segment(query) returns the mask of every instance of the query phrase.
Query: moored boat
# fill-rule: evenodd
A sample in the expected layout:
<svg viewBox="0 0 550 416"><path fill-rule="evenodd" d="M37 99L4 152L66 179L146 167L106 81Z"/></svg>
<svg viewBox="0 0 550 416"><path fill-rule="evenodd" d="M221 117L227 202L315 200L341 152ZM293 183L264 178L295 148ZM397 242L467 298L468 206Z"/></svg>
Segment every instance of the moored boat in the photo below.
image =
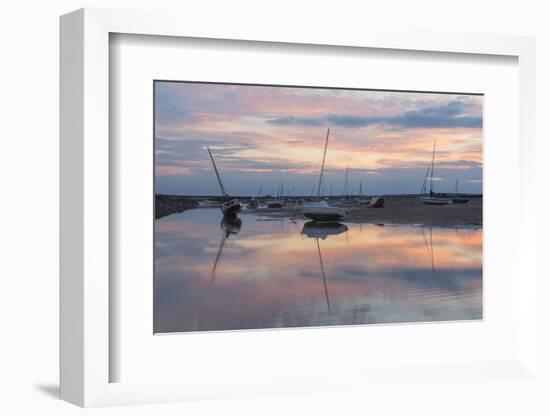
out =
<svg viewBox="0 0 550 416"><path fill-rule="evenodd" d="M348 213L344 208L331 206L326 200L321 200L321 190L323 179L324 166L325 162L328 143L330 132L330 128L327 131L321 168L317 193L317 197L318 201L302 205L303 207L302 214L307 218L316 221L337 221L343 218Z"/></svg>
<svg viewBox="0 0 550 416"><path fill-rule="evenodd" d="M257 209L259 206L259 200L256 198L251 198L248 203L247 206L248 209Z"/></svg>
<svg viewBox="0 0 550 416"><path fill-rule="evenodd" d="M455 194L453 197L453 203L458 204L465 204L469 202L469 200L458 193L458 177L456 180L455 190Z"/></svg>
<svg viewBox="0 0 550 416"><path fill-rule="evenodd" d="M455 204L465 204L469 202L469 199L462 197L458 196L460 197L455 197L452 199L452 203Z"/></svg>
<svg viewBox="0 0 550 416"><path fill-rule="evenodd" d="M418 198L425 204L432 205L448 205L453 203L453 199L451 198L439 196L422 196Z"/></svg>
<svg viewBox="0 0 550 416"><path fill-rule="evenodd" d="M220 207L221 203L217 201L209 200L198 201L198 207L205 208Z"/></svg>
<svg viewBox="0 0 550 416"><path fill-rule="evenodd" d="M381 208L383 207L385 203L385 199L384 197L376 196L374 197L372 197L368 204L368 207L371 208Z"/></svg>
<svg viewBox="0 0 550 416"><path fill-rule="evenodd" d="M223 212L224 216L234 216L241 211L242 207L242 206L239 200L235 198L233 198L225 201L221 204L221 208Z"/></svg>
<svg viewBox="0 0 550 416"><path fill-rule="evenodd" d="M284 202L275 200L273 201L268 201L266 204L267 208L272 209L279 209L283 208L283 203Z"/></svg>
<svg viewBox="0 0 550 416"><path fill-rule="evenodd" d="M318 202L309 204L305 204L303 207L303 215L307 218L316 221L336 221L341 219L347 215L347 210L343 208L339 207L330 206L326 201L323 200Z"/></svg>
<svg viewBox="0 0 550 416"><path fill-rule="evenodd" d="M213 157L211 151L207 145L207 150L210 156L218 182L221 192L225 198L221 205L221 209L225 217L226 216L234 216L242 210L242 206L239 199L230 197L225 190L219 173Z"/></svg>
<svg viewBox="0 0 550 416"><path fill-rule="evenodd" d="M453 199L449 197L445 194L438 194L433 191L434 171L435 152L436 146L436 142L434 141L431 164L426 173L423 184L421 190L421 196L419 196L419 199L422 203L430 205L448 205L453 203ZM429 175L429 193L427 187L428 177Z"/></svg>

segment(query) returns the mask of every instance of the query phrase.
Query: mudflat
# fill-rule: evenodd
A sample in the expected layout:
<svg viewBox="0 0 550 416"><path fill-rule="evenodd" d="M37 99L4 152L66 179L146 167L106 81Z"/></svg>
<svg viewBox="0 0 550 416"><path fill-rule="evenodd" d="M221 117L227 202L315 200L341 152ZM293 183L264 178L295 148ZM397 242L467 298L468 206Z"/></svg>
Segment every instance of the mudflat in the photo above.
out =
<svg viewBox="0 0 550 416"><path fill-rule="evenodd" d="M367 223L389 225L395 224L440 227L482 227L482 197L471 198L467 204L433 205L425 204L415 197L386 197L384 208L368 208L364 205L353 207L347 207L348 213L341 223ZM253 214L265 216L271 218L284 218L288 217L303 218L300 206L291 206L280 209L261 209L243 210L243 214Z"/></svg>

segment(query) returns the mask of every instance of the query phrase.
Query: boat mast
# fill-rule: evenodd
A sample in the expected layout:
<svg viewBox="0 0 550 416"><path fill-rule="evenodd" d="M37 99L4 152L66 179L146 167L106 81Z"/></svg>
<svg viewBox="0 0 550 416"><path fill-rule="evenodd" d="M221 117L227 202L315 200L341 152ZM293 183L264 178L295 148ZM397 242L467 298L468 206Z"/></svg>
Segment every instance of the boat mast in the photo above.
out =
<svg viewBox="0 0 550 416"><path fill-rule="evenodd" d="M432 159L431 169L430 176L430 194L434 193L433 192L433 180L434 164L435 156L436 140L434 140L434 144L433 148Z"/></svg>
<svg viewBox="0 0 550 416"><path fill-rule="evenodd" d="M430 165L427 169L426 173L420 193L422 194L426 194L427 193L426 190L427 179L430 173L431 168Z"/></svg>
<svg viewBox="0 0 550 416"><path fill-rule="evenodd" d="M215 172L221 191L223 195L223 196L227 197L228 195L224 187L219 173L213 157L211 152L209 148L209 146L207 146L207 149L211 159Z"/></svg>
<svg viewBox="0 0 550 416"><path fill-rule="evenodd" d="M320 197L322 181L323 177L324 167L327 149L329 136L330 132L330 128L328 129L327 130L327 134L325 143L323 156L321 169L318 186L317 195L318 199Z"/></svg>
<svg viewBox="0 0 550 416"><path fill-rule="evenodd" d="M346 169L346 172L344 186L344 190L343 192L347 200L349 198L348 185L349 167L349 165Z"/></svg>
<svg viewBox="0 0 550 416"><path fill-rule="evenodd" d="M455 194L458 194L458 178L456 179L455 190Z"/></svg>

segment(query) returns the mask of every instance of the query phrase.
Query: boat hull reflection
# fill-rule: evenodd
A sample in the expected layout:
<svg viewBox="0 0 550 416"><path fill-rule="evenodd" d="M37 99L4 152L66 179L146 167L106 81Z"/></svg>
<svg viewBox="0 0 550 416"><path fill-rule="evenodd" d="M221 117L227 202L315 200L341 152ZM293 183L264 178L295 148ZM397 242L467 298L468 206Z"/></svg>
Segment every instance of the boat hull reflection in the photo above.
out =
<svg viewBox="0 0 550 416"><path fill-rule="evenodd" d="M337 235L345 232L349 229L346 225L336 222L331 223L330 221L326 223L314 221L309 221L303 225L302 234L309 238L319 238L323 240L332 235Z"/></svg>
<svg viewBox="0 0 550 416"><path fill-rule="evenodd" d="M232 215L224 215L221 221L220 225L222 230L228 234L238 234L241 229L242 224L242 220L236 216Z"/></svg>

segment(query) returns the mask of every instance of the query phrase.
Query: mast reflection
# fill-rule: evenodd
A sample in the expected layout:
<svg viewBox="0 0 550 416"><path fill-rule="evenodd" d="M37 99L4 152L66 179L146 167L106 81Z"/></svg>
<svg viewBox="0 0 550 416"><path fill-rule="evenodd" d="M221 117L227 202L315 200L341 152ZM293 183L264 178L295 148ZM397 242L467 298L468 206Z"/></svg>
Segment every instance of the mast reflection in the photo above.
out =
<svg viewBox="0 0 550 416"><path fill-rule="evenodd" d="M331 308L330 303L330 299L328 287L319 239L324 240L330 236L337 235L347 231L349 229L346 225L336 222L329 222L325 223L313 221L305 223L302 230L302 234L309 238L314 238L316 241L317 249L325 295L327 305L327 309L330 313Z"/></svg>
<svg viewBox="0 0 550 416"><path fill-rule="evenodd" d="M236 235L240 232L242 224L242 220L236 216L232 215L224 215L220 223L220 227L222 231L220 241L214 263L212 269L211 274L211 278L208 287L210 288L214 282L216 277L216 270L226 241L230 235Z"/></svg>
<svg viewBox="0 0 550 416"><path fill-rule="evenodd" d="M429 238L426 236L424 227L423 229L422 227L422 233L424 241L426 247L431 260L432 278L434 281L435 277L435 258L434 253L433 238L433 234L432 227L428 227L429 233Z"/></svg>

